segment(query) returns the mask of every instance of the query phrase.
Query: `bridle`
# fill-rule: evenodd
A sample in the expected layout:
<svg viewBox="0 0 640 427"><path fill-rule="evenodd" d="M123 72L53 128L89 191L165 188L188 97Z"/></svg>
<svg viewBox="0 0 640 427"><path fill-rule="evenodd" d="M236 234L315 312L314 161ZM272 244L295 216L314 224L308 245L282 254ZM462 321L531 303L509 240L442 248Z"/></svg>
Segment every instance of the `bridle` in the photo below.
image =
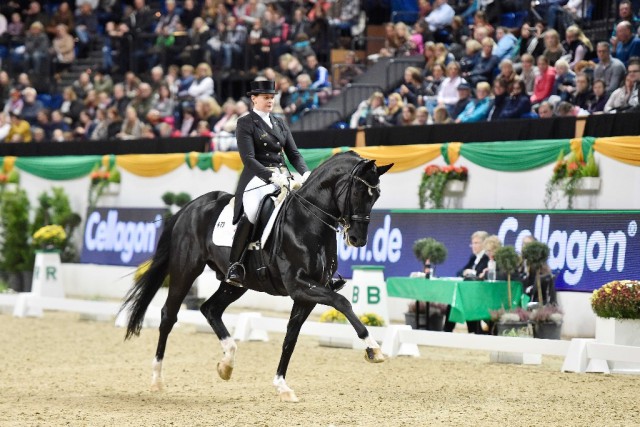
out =
<svg viewBox="0 0 640 427"><path fill-rule="evenodd" d="M373 185L357 175L360 170L367 160L363 159L358 162L352 169L347 180L344 183L336 195L334 201L338 210L342 215L337 217L327 212L312 202L295 192L291 192L304 208L311 213L314 217L337 233L347 233L350 227L352 222L359 222L369 224L371 215L359 213L352 213L352 209L351 198L354 182L358 181L365 185L368 189L369 194L373 197L373 190L380 191L379 184ZM338 201L340 197L346 190L346 196L343 209L338 206ZM326 221L313 211L312 208L329 218L333 224Z"/></svg>

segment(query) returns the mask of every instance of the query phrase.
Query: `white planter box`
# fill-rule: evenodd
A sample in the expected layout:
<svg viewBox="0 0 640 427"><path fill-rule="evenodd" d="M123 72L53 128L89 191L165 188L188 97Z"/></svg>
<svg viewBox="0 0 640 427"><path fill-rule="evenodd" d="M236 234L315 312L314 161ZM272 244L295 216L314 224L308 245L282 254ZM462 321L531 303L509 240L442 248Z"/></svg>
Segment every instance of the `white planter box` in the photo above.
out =
<svg viewBox="0 0 640 427"><path fill-rule="evenodd" d="M18 191L18 184L16 183L6 183L5 186L5 191L14 193Z"/></svg>
<svg viewBox="0 0 640 427"><path fill-rule="evenodd" d="M446 183L445 187L445 191L448 193L461 193L464 191L465 187L465 181L457 180L451 180Z"/></svg>
<svg viewBox="0 0 640 427"><path fill-rule="evenodd" d="M596 317L596 342L604 344L611 344L640 347L640 320L605 318ZM618 373L631 373L640 374L640 363L607 361L611 372Z"/></svg>
<svg viewBox="0 0 640 427"><path fill-rule="evenodd" d="M103 195L118 195L120 192L120 183L110 182L108 182L103 191Z"/></svg>
<svg viewBox="0 0 640 427"><path fill-rule="evenodd" d="M577 180L576 190L583 192L595 192L599 190L601 185L601 177L584 177Z"/></svg>

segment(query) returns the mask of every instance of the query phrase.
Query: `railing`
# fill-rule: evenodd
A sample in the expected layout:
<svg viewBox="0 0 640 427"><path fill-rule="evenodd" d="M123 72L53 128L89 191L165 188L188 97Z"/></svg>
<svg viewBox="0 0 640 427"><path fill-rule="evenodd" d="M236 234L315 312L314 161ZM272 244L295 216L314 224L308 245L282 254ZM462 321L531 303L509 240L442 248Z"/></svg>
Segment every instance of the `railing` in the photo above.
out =
<svg viewBox="0 0 640 427"><path fill-rule="evenodd" d="M301 122L301 130L315 130L329 123L330 125L342 120L342 115L340 111L335 109L319 108L313 109L304 109Z"/></svg>
<svg viewBox="0 0 640 427"><path fill-rule="evenodd" d="M392 58L388 63L386 69L386 88L395 87L403 79L406 68L410 66L416 66L421 67L425 59L421 56L416 56L412 57Z"/></svg>
<svg viewBox="0 0 640 427"><path fill-rule="evenodd" d="M343 116L348 117L357 107L362 100L368 99L373 92L379 91L384 93L384 89L378 85L372 84L364 84L350 83L345 88L343 92L343 110L342 112Z"/></svg>

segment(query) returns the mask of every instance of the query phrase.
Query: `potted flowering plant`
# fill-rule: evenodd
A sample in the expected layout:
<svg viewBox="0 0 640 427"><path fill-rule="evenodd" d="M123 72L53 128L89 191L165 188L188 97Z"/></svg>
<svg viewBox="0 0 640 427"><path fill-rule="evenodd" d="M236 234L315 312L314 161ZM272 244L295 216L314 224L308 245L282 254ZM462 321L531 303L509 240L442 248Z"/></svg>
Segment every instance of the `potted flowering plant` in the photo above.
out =
<svg viewBox="0 0 640 427"><path fill-rule="evenodd" d="M465 167L460 167L449 165L441 167L434 164L427 165L423 173L419 187L419 200L420 208L424 209L428 202L434 208L440 209L444 207L444 201L445 191L456 192L462 192L464 189L464 184L468 179L468 169Z"/></svg>
<svg viewBox="0 0 640 427"><path fill-rule="evenodd" d="M507 310L503 308L496 310L490 310L490 315L494 330L492 331L495 335L504 336L510 336L529 337L532 335L529 327L529 312L519 306L518 308Z"/></svg>
<svg viewBox="0 0 640 427"><path fill-rule="evenodd" d="M53 225L47 225L40 228L33 234L32 239L34 245L40 249L48 251L55 250L61 250L66 243L67 235L63 227L54 223Z"/></svg>
<svg viewBox="0 0 640 427"><path fill-rule="evenodd" d="M614 280L594 291L591 297L591 303L592 309L596 315L596 339L599 343L620 345L640 346L640 280ZM608 361L609 367L613 372L640 373L640 364L627 362Z"/></svg>
<svg viewBox="0 0 640 427"><path fill-rule="evenodd" d="M588 154L586 162L576 158L574 152L565 157L564 151L561 151L559 155L553 170L553 174L546 187L545 198L545 207L549 208L553 208L557 205L559 201L555 196L560 190L567 199L568 210L573 208L573 200L578 191L598 191L600 187L599 168L597 164L592 149Z"/></svg>
<svg viewBox="0 0 640 427"><path fill-rule="evenodd" d="M552 304L548 304L534 309L529 313L529 318L532 323L534 336L535 338L550 339L561 339L561 329L563 321L563 311L557 306Z"/></svg>
<svg viewBox="0 0 640 427"><path fill-rule="evenodd" d="M5 174L0 171L0 190L12 192L16 192L20 181L20 176L18 171L14 168L9 172Z"/></svg>

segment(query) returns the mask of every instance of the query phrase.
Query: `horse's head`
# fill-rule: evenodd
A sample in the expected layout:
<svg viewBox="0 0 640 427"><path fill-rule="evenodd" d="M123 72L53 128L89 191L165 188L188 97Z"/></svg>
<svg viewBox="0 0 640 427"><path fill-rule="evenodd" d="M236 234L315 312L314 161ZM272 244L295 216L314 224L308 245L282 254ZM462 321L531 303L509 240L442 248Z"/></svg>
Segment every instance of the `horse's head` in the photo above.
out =
<svg viewBox="0 0 640 427"><path fill-rule="evenodd" d="M353 167L346 178L339 181L337 192L338 199L337 203L340 211L340 221L344 229L344 237L346 245L358 247L364 246L367 242L368 227L370 220L370 214L374 204L380 196L380 176L387 172L394 164L377 166L374 160L360 159Z"/></svg>

